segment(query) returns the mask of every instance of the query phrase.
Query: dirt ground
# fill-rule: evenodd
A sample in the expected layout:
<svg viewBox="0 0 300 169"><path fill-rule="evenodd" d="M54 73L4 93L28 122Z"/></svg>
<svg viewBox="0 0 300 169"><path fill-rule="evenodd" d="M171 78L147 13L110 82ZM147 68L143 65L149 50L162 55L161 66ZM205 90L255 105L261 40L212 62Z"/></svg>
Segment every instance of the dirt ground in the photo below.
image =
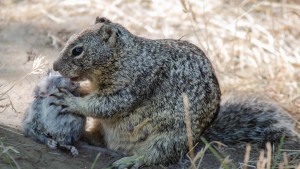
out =
<svg viewBox="0 0 300 169"><path fill-rule="evenodd" d="M31 1L26 2L20 1L7 1L7 4L0 1L0 12L7 14L0 17L0 85L1 93L12 87L6 95L5 99L0 100L0 142L3 147L11 147L20 153L16 153L12 150L7 150L16 162L18 166L5 154L0 158L0 168L7 169L13 168L32 169L50 169L55 168L74 169L91 168L92 165L99 151L85 148L79 145L79 156L74 158L65 152L49 149L44 145L35 142L28 138L24 137L20 124L26 108L33 99L32 94L33 89L37 81L42 75L36 75L30 74L34 58L40 56L44 56L50 67L57 57L64 43L70 35L78 32L85 27L94 23L95 15L87 14L80 8L77 9L78 13L65 16L61 16L62 21L48 13L43 12L37 14L34 10L38 11L39 6L32 8L33 14L26 16L26 19L22 19L22 15L29 14L22 11L24 5L29 5ZM149 37L160 37L162 33L167 37L179 38L183 35L173 35L163 31L160 32L149 28L143 28L144 24L139 24L135 21L129 18L132 23L129 27L134 33ZM103 168L109 165L120 157L115 157L102 152L96 163L95 168ZM205 168L210 169L219 168L220 164L218 160L211 154L207 154L204 159L201 168ZM242 163L244 158L245 147L237 149L231 149L231 158ZM18 14L6 19L8 10L14 11ZM300 119L300 114L298 110L294 110L292 116L296 119ZM183 29L180 23L172 25L172 30ZM152 166L144 168L164 168L157 166ZM258 157L259 152L253 152L254 156ZM44 17L36 17L42 13ZM164 18L160 18L157 22L161 22ZM119 18L120 22L126 23ZM140 3L145 6L148 4ZM236 166L240 165L237 161ZM121 15L126 13L117 13ZM113 10L111 13L117 12ZM255 157L251 160L255 161ZM251 163L255 166L255 162ZM154 23L148 23L153 25Z"/></svg>
<svg viewBox="0 0 300 169"><path fill-rule="evenodd" d="M56 150L51 150L44 145L34 142L30 139L25 137L18 131L12 128L8 128L7 126L0 125L0 133L1 141L7 146L13 146L19 153L10 152L14 159L16 161L20 168L29 169L45 169L62 168L67 169L76 168L81 169L90 168L93 163L98 153L99 152L88 149L79 148L80 154L78 157L73 157L65 152L60 151ZM102 168L97 166L106 166L118 158L114 158L106 154L101 154L99 158L96 163L96 168ZM3 169L17 168L12 162L5 154L0 161L0 168Z"/></svg>

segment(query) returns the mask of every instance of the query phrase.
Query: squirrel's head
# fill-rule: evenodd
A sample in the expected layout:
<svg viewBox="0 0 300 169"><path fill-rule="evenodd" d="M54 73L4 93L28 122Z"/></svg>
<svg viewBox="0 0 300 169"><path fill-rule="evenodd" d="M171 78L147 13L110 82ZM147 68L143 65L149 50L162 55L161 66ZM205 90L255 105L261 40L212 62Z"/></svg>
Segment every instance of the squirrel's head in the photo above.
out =
<svg viewBox="0 0 300 169"><path fill-rule="evenodd" d="M101 18L97 17L95 25L92 26L84 30L78 34L72 35L61 52L59 58L54 62L53 67L54 71L59 71L62 75L66 77L71 78L71 80L81 80L86 78L91 80L92 76L94 70L99 70L104 69L114 61L113 57L116 49L117 49L116 45L120 45L123 38L124 40L123 33L127 30L119 25L111 22L105 18Z"/></svg>

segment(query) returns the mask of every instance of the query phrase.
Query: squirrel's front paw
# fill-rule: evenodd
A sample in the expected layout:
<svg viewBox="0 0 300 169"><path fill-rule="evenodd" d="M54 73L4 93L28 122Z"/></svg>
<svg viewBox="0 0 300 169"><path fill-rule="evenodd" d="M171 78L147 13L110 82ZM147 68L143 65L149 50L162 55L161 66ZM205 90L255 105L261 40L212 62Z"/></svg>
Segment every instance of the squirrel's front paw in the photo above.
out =
<svg viewBox="0 0 300 169"><path fill-rule="evenodd" d="M66 89L62 88L57 89L59 90L59 92L53 93L50 95L56 97L57 98L64 99L62 98L70 97L74 96L71 92Z"/></svg>
<svg viewBox="0 0 300 169"><path fill-rule="evenodd" d="M55 99L51 100L51 105L62 106L62 111L61 109L60 113L73 113L78 112L77 110L78 102L79 104L78 99L80 99L76 97L71 93L68 90L64 89L60 89L60 92L58 92L50 95L57 98L58 99Z"/></svg>

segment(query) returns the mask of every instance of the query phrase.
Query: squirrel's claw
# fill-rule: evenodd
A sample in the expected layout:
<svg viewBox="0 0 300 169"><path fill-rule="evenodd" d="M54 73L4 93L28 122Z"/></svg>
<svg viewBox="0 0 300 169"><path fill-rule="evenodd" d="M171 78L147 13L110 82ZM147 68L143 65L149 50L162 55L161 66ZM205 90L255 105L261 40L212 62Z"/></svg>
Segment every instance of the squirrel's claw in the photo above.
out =
<svg viewBox="0 0 300 169"><path fill-rule="evenodd" d="M69 96L73 96L73 94L69 91L68 90L63 88L59 88L60 93L64 93L62 94Z"/></svg>
<svg viewBox="0 0 300 169"><path fill-rule="evenodd" d="M61 100L55 99L56 100L52 100L50 104L50 105L61 106L62 106L62 108L60 112L60 114L68 113L72 112L72 111L68 105L67 104L65 100Z"/></svg>
<svg viewBox="0 0 300 169"><path fill-rule="evenodd" d="M52 96L58 98L62 98L66 95L64 93L58 92L56 93L54 93L49 96Z"/></svg>
<svg viewBox="0 0 300 169"><path fill-rule="evenodd" d="M64 113L72 113L73 112L69 107L65 107L59 112L63 114Z"/></svg>
<svg viewBox="0 0 300 169"><path fill-rule="evenodd" d="M59 88L58 91L60 92L53 93L49 96L52 96L60 99L70 96L74 96L71 92L66 89L62 88Z"/></svg>
<svg viewBox="0 0 300 169"><path fill-rule="evenodd" d="M66 90L61 90L61 92L52 94L52 96L56 97L60 97L56 99L52 99L50 102L50 105L61 106L62 106L60 113L73 113L78 112L76 107L78 102L76 98L73 94L67 92L69 91Z"/></svg>
<svg viewBox="0 0 300 169"><path fill-rule="evenodd" d="M50 105L61 106L65 106L64 101L65 100L59 100L55 99L57 100L51 100Z"/></svg>

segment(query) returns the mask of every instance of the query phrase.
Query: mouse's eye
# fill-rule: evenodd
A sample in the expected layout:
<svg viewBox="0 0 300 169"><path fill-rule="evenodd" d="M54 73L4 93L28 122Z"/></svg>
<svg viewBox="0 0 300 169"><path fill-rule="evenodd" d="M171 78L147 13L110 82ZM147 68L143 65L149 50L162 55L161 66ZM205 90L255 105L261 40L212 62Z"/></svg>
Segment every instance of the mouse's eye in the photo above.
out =
<svg viewBox="0 0 300 169"><path fill-rule="evenodd" d="M40 92L40 96L43 97L47 94L44 92Z"/></svg>
<svg viewBox="0 0 300 169"><path fill-rule="evenodd" d="M83 47L81 46L77 47L75 47L72 51L72 55L75 56L79 56L83 51Z"/></svg>

